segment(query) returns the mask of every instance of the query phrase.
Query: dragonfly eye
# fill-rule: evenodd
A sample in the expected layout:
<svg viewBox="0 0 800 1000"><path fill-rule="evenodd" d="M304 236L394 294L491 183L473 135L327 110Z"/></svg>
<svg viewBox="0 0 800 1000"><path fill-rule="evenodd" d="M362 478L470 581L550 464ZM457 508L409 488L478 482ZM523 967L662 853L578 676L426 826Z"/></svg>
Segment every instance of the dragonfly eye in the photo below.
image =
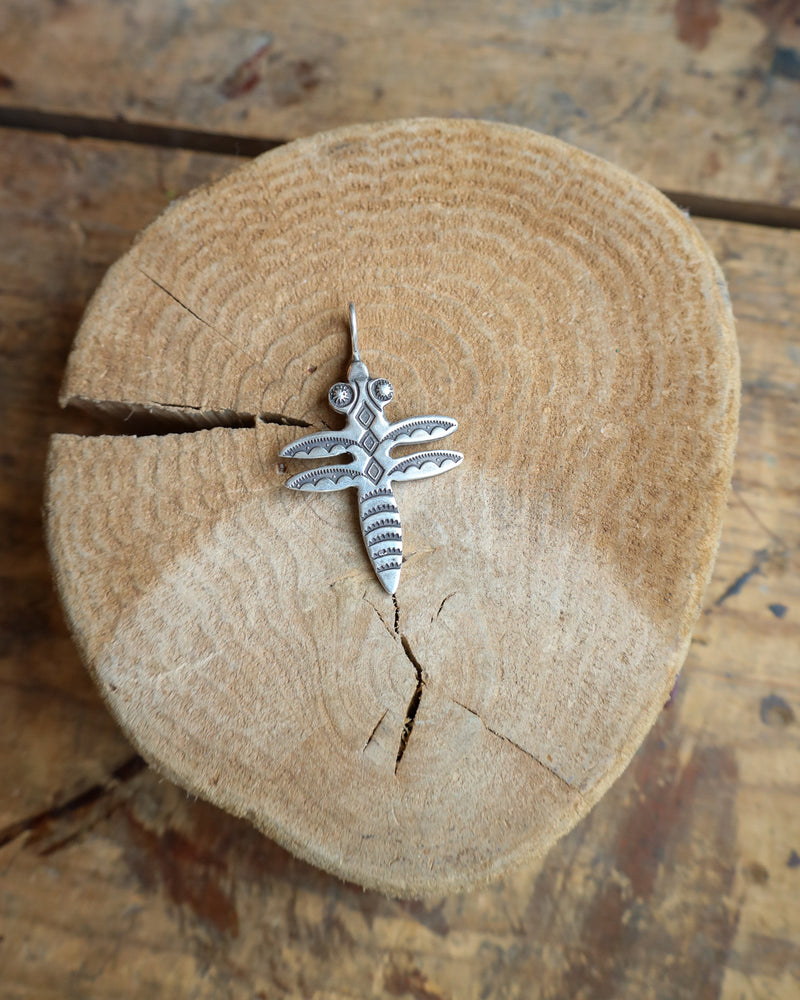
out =
<svg viewBox="0 0 800 1000"><path fill-rule="evenodd" d="M375 401L382 407L388 404L393 399L394 391L392 384L387 378L379 378L372 381L369 386L370 393Z"/></svg>
<svg viewBox="0 0 800 1000"><path fill-rule="evenodd" d="M340 382L333 385L329 392L329 401L332 408L338 412L344 413L349 409L353 402L355 397L355 392L352 386L347 383Z"/></svg>

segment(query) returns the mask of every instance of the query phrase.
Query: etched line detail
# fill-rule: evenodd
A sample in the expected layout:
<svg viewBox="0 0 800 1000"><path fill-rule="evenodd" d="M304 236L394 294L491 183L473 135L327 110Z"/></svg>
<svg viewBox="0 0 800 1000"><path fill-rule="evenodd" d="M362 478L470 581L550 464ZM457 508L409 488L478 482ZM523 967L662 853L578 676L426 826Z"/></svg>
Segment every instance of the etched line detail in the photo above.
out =
<svg viewBox="0 0 800 1000"><path fill-rule="evenodd" d="M365 500L363 496L359 498L360 516L363 536L369 559L374 569L383 583L395 587L402 564L402 534L400 518L396 503L391 495L382 495ZM387 528L396 537L387 539Z"/></svg>
<svg viewBox="0 0 800 1000"><path fill-rule="evenodd" d="M423 471L427 464L432 464L441 469L449 462L453 465L458 465L463 458L459 453L448 451L426 451L400 460L393 465L390 472L394 478L411 470Z"/></svg>
<svg viewBox="0 0 800 1000"><path fill-rule="evenodd" d="M400 561L394 561L387 564L375 567L377 573L384 573L389 572L395 570L399 571L402 565Z"/></svg>
<svg viewBox="0 0 800 1000"><path fill-rule="evenodd" d="M375 505L369 510L361 513L362 521L364 521L378 514L385 513L397 513L398 509L396 504L383 503Z"/></svg>
<svg viewBox="0 0 800 1000"><path fill-rule="evenodd" d="M423 417L406 419L395 424L385 437L397 443L410 442L427 439L432 440L446 436L457 428L457 422L449 418L441 417Z"/></svg>
<svg viewBox="0 0 800 1000"><path fill-rule="evenodd" d="M297 441L283 449L283 457L293 458L298 457L317 457L318 454L329 455L344 453L350 448L357 446L357 441L344 438L333 435L324 435L320 434L308 436Z"/></svg>
<svg viewBox="0 0 800 1000"><path fill-rule="evenodd" d="M365 537L369 536L372 532L390 528L395 529L397 534L402 535L402 527L399 517L397 518L383 518L369 525L363 527L363 533Z"/></svg>
<svg viewBox="0 0 800 1000"><path fill-rule="evenodd" d="M339 484L343 482L345 486L355 485L352 481L361 477L359 473L344 466L330 466L299 474L288 481L286 485L293 489L301 490L306 489L323 491L340 488Z"/></svg>
<svg viewBox="0 0 800 1000"><path fill-rule="evenodd" d="M384 497L390 497L394 499L392 488L379 488L362 493L362 500L367 501L379 496Z"/></svg>
<svg viewBox="0 0 800 1000"><path fill-rule="evenodd" d="M402 541L402 533L399 531L385 531L370 540L370 544L376 544L380 542L393 541ZM369 529L371 531L377 529Z"/></svg>

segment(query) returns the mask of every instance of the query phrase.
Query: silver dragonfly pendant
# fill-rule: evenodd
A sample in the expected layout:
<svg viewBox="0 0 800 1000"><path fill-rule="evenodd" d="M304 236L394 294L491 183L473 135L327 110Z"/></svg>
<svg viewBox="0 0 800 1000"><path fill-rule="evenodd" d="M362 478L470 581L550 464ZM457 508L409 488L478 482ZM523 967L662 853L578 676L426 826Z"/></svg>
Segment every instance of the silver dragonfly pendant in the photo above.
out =
<svg viewBox="0 0 800 1000"><path fill-rule="evenodd" d="M402 526L391 483L425 478L445 472L461 463L464 455L453 451L423 451L394 460L390 453L395 446L439 439L454 432L458 426L455 420L440 416L422 416L389 424L383 410L393 400L394 388L386 378L371 378L359 355L355 306L350 302L349 312L352 355L347 382L338 382L330 388L329 403L334 410L346 416L345 428L305 436L283 448L279 454L286 458L313 459L345 454L353 456L350 463L325 466L292 476L285 484L289 489L325 492L353 487L357 490L361 531L370 561L384 589L392 595L397 591L402 565Z"/></svg>

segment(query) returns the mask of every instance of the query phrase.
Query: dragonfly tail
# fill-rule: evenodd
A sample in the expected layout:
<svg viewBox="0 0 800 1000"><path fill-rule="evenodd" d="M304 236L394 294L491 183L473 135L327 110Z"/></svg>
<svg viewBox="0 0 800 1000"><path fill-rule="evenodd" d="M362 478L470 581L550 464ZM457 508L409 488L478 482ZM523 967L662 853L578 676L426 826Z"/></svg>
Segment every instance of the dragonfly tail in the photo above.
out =
<svg viewBox="0 0 800 1000"><path fill-rule="evenodd" d="M402 528L397 504L391 486L384 486L359 493L359 515L362 534L370 561L384 589L390 594L394 594L398 587L402 563Z"/></svg>

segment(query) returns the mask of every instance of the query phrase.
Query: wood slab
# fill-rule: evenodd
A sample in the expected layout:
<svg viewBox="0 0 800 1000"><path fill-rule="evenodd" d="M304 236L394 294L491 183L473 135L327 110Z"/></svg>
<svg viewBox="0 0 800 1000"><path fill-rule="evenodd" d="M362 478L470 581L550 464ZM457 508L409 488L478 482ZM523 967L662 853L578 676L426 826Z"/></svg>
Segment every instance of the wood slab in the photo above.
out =
<svg viewBox="0 0 800 1000"><path fill-rule="evenodd" d="M104 698L144 757L191 791L255 823L293 852L351 880L400 896L463 889L543 852L584 814L622 770L670 693L709 577L728 489L738 408L738 358L725 283L703 240L684 216L648 185L572 147L521 129L470 122L419 120L339 130L287 145L170 208L108 274L87 312L69 361L61 400L108 413L132 409L212 425L255 416L255 427L225 427L169 436L56 437L50 456L49 537L57 580L71 627ZM405 529L403 586L395 599L382 592L353 533L353 505L348 494L297 496L285 490L279 451L303 426L328 427L327 388L344 374L343 304L352 296L359 303L365 360L398 387L392 419L442 412L458 419L464 470L400 494Z"/></svg>
<svg viewBox="0 0 800 1000"><path fill-rule="evenodd" d="M149 0L53 3L49 0L6 0L0 13L0 106L268 139L291 139L343 124L420 115L471 117L513 122L557 136L616 162L663 189L796 206L800 203L798 92L800 37L793 3L733 0L655 4L642 0L566 0L512 0L425 4L409 0L371 4L368 17L360 0L290 4L269 0L195 0L190 5Z"/></svg>
<svg viewBox="0 0 800 1000"><path fill-rule="evenodd" d="M797 279L798 233L727 223L696 222L728 276L742 355L743 399L734 483L715 572L677 692L629 768L584 820L543 859L484 890L418 904L392 901L340 881L290 857L247 824L185 795L151 771L140 771L81 666L59 618L39 524L44 456L51 431L100 429L72 411L58 412L55 397L73 334L90 291L137 231L171 199L226 167L219 157L5 131L0 142L0 217L3 468L0 501L4 521L15 528L0 537L3 567L1 778L0 945L4 992L14 998L194 996L438 997L604 995L642 1000L670 991L711 997L794 1000L800 961L796 822L800 757L796 660L800 587L797 462L800 286Z"/></svg>

